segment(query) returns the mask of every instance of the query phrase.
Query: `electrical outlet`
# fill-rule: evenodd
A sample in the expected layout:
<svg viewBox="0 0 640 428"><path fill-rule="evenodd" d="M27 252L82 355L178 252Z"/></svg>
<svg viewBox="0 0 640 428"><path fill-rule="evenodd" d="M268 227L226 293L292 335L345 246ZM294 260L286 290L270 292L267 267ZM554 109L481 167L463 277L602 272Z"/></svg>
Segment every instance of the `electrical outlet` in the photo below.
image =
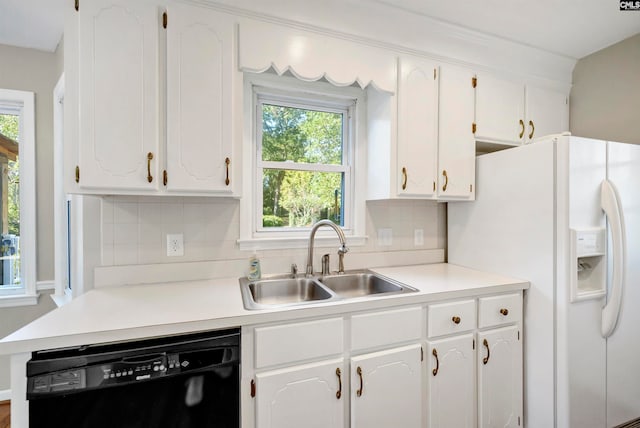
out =
<svg viewBox="0 0 640 428"><path fill-rule="evenodd" d="M391 246L392 244L392 229L390 228L381 228L383 229L378 229L378 245L381 246Z"/></svg>
<svg viewBox="0 0 640 428"><path fill-rule="evenodd" d="M167 234L167 256L171 257L172 256L184 256L183 234Z"/></svg>
<svg viewBox="0 0 640 428"><path fill-rule="evenodd" d="M424 246L424 233L423 229L414 229L414 246Z"/></svg>

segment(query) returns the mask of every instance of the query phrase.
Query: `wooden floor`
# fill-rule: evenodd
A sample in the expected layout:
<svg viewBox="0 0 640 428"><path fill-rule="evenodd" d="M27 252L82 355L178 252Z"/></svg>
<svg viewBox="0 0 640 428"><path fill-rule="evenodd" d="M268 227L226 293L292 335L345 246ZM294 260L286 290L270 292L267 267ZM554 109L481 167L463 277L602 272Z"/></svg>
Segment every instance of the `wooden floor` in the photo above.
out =
<svg viewBox="0 0 640 428"><path fill-rule="evenodd" d="M10 401L3 401L1 402L0 403L0 428L10 428Z"/></svg>

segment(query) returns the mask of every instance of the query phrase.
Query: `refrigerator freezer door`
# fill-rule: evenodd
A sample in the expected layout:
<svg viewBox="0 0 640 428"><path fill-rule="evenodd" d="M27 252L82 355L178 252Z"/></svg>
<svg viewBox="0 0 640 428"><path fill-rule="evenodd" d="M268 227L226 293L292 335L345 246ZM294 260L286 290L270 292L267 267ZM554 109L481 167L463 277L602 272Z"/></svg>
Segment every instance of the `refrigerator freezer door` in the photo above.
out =
<svg viewBox="0 0 640 428"><path fill-rule="evenodd" d="M640 200L637 193L640 186L640 145L608 143L608 166L607 177L616 187L620 197L619 203L624 214L627 240L627 262L625 266L625 283L623 288L620 312L616 329L607 340L607 427L613 427L640 417L640 343L638 329L640 325L640 240Z"/></svg>

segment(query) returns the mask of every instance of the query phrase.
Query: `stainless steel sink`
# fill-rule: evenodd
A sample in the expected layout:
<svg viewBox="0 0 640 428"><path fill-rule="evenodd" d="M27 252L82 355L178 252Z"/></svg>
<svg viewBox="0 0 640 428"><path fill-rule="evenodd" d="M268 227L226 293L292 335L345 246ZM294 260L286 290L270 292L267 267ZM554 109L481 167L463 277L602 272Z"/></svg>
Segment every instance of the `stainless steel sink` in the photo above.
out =
<svg viewBox="0 0 640 428"><path fill-rule="evenodd" d="M314 278L303 278L276 278L251 281L245 278L240 279L241 288L244 304L247 309L259 309L280 306L293 306L325 300L336 296L324 287Z"/></svg>
<svg viewBox="0 0 640 428"><path fill-rule="evenodd" d="M336 275L326 276L319 278L320 282L336 294L344 298L349 298L360 297L378 294L399 293L416 291L416 290L370 272L362 272L347 273L340 275Z"/></svg>
<svg viewBox="0 0 640 428"><path fill-rule="evenodd" d="M349 272L338 275L327 275L320 277L299 277L283 276L251 281L246 278L240 278L241 292L245 308L250 310L280 307L295 307L306 304L319 303L355 298L363 298L396 293L416 292L415 289L365 270Z"/></svg>

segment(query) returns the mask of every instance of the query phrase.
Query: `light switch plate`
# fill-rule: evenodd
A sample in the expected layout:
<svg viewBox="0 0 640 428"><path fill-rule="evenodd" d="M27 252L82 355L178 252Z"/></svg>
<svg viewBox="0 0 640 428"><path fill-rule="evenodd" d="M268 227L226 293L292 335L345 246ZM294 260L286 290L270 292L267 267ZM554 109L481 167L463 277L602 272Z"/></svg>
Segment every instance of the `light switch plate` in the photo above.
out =
<svg viewBox="0 0 640 428"><path fill-rule="evenodd" d="M414 229L414 246L424 246L424 230L422 229Z"/></svg>
<svg viewBox="0 0 640 428"><path fill-rule="evenodd" d="M167 234L167 256L171 257L174 256L183 256L184 254L183 234Z"/></svg>

